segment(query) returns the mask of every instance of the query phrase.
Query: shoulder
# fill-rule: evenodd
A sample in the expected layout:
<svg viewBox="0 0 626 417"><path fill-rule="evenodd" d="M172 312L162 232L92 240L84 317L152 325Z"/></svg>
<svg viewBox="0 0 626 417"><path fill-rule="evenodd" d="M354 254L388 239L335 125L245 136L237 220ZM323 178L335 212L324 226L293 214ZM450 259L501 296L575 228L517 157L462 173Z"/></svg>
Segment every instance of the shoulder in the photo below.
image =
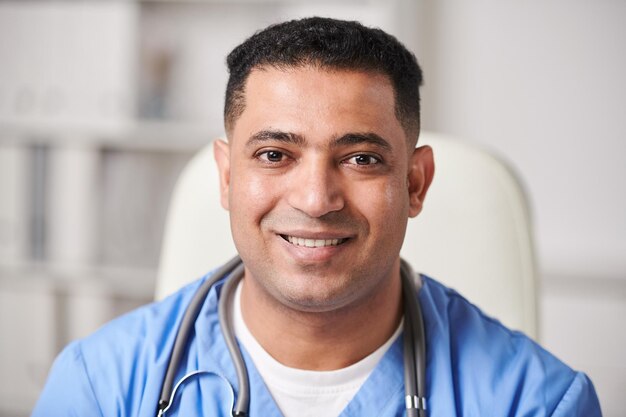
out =
<svg viewBox="0 0 626 417"><path fill-rule="evenodd" d="M467 413L489 410L494 415L580 415L576 414L556 414L565 401L573 401L565 395L573 390L587 393L587 405L598 412L586 415L599 415L599 408L593 385L585 375L575 371L521 332L509 329L495 319L484 314L481 310L455 291L428 277L423 277L423 284L419 296L425 320L430 364L439 370L432 383L442 385L438 389L449 394L452 400Z"/></svg>
<svg viewBox="0 0 626 417"><path fill-rule="evenodd" d="M96 359L91 356L116 358L116 360L135 359L139 356L146 356L158 362L164 354L170 354L165 347L173 342L178 324L181 320L186 308L197 289L206 278L206 276L189 284L163 300L146 305L121 316L107 323L91 335L77 342L87 360Z"/></svg>
<svg viewBox="0 0 626 417"><path fill-rule="evenodd" d="M76 414L81 415L92 415L94 409L99 409L103 415L137 415L143 403L156 404L162 379L178 327L186 308L197 289L208 275L182 288L165 299L139 308L107 323L94 333L86 338L72 342L56 358L43 391L39 399L36 410L47 410L42 415L48 416L51 410L61 410L66 411L78 409L93 410L91 414ZM100 400L108 397L106 403Z"/></svg>
<svg viewBox="0 0 626 417"><path fill-rule="evenodd" d="M521 348L526 347L539 354L548 354L531 339L519 331L509 329L496 319L487 315L478 307L454 290L449 288L429 277L422 276L422 287L419 294L420 302L429 328L434 337L442 338L449 342L452 348L459 349L461 343L464 347L472 346L480 350L486 350L492 353L496 350L502 354L513 353Z"/></svg>
<svg viewBox="0 0 626 417"><path fill-rule="evenodd" d="M455 340L461 340L466 343L481 345L495 339L507 345L502 347L513 347L519 344L525 344L533 341L521 332L509 329L496 319L485 314L482 310L456 291L427 276L422 275L422 287L419 294L420 304L424 310L425 318L429 323L429 327L436 333L446 333L452 338L451 343Z"/></svg>

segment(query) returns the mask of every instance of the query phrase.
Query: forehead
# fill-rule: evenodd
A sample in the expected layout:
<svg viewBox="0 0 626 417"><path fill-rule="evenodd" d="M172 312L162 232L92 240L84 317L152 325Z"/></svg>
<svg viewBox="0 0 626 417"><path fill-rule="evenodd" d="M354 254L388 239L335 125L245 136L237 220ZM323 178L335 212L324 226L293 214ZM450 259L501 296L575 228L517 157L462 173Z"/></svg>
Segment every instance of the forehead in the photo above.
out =
<svg viewBox="0 0 626 417"><path fill-rule="evenodd" d="M387 76L381 74L363 71L327 69L311 66L288 68L263 67L252 70L246 82L245 91L245 108L233 127L233 136L249 136L256 129L278 129L308 136L315 133L340 134L349 131L371 131L383 136L404 134L395 114L395 99L393 87Z"/></svg>

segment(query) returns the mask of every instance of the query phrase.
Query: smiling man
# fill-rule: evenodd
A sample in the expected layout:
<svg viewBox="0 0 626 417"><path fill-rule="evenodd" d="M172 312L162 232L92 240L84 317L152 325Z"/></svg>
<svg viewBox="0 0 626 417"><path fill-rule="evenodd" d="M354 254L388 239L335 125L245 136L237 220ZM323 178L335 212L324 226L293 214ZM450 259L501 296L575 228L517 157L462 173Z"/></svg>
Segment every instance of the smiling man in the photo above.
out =
<svg viewBox="0 0 626 417"><path fill-rule="evenodd" d="M228 57L229 75L224 116L228 140L215 142L214 151L220 174L221 203L230 213L232 233L242 264L233 270L212 273L168 298L124 316L85 339L69 345L57 359L34 416L170 416L312 416L347 417L378 416L601 416L593 386L585 375L572 370L522 334L507 329L458 295L430 278L414 274L399 257L408 219L419 215L435 170L430 147L416 147L420 124L419 90L423 75L413 55L390 35L357 23L311 17L268 27L239 45Z"/></svg>
<svg viewBox="0 0 626 417"><path fill-rule="evenodd" d="M242 316L256 339L284 365L321 370L337 369L352 364L374 351L392 335L400 322L400 251L408 217L417 215L433 174L432 152L428 147L407 151L412 144L395 114L394 90L388 77L371 72L325 68L319 64L290 68L263 67L252 70L245 83L245 107L228 133L230 143L217 142L215 152L222 178L222 203L230 212L233 237L245 267L242 295ZM344 355L328 355L325 349L337 350L341 345ZM369 326L353 325L366 322Z"/></svg>

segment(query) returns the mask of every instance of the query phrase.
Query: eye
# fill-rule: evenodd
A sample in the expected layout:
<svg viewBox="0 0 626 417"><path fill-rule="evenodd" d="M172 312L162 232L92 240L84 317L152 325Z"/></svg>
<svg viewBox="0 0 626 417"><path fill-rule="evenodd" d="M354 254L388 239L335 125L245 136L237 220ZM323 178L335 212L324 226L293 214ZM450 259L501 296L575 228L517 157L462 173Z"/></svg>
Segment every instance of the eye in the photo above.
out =
<svg viewBox="0 0 626 417"><path fill-rule="evenodd" d="M280 162L284 159L284 155L283 152L278 151L274 150L268 150L258 154L258 156L261 160L269 162Z"/></svg>
<svg viewBox="0 0 626 417"><path fill-rule="evenodd" d="M380 159L371 155L365 154L359 154L353 156L346 160L347 163L358 165L372 165L380 163L381 161Z"/></svg>

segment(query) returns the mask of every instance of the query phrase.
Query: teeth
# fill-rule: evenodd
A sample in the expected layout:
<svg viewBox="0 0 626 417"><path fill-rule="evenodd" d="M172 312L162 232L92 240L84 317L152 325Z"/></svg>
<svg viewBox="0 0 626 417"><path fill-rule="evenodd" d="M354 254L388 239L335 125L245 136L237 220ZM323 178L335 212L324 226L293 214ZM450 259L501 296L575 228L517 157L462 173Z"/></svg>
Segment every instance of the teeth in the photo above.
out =
<svg viewBox="0 0 626 417"><path fill-rule="evenodd" d="M331 246L337 246L344 239L307 239L298 237L290 236L286 236L286 239L291 243L297 246L303 246L311 248L317 248Z"/></svg>

